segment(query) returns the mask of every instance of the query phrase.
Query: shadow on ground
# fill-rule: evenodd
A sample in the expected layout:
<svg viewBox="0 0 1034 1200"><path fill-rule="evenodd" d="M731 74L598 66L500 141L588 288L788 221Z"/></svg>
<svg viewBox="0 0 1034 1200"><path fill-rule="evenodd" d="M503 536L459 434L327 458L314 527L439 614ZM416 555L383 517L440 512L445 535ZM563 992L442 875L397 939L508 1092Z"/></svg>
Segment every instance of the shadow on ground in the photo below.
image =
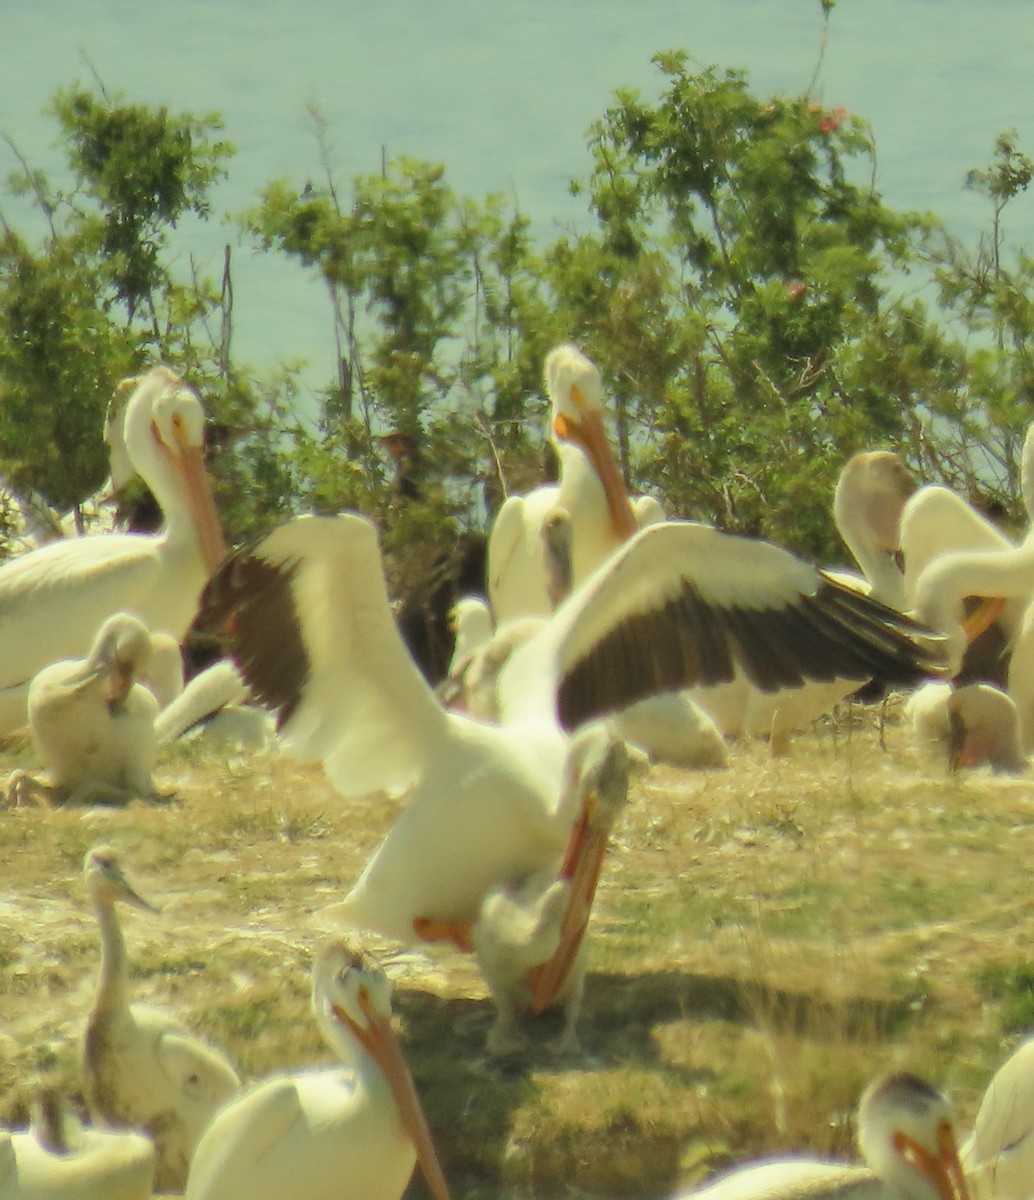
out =
<svg viewBox="0 0 1034 1200"><path fill-rule="evenodd" d="M909 1003L854 995L837 1000L736 979L667 970L634 974L590 974L579 1029L584 1055L560 1060L548 1051L548 1043L561 1027L556 1013L525 1022L530 1044L525 1052L499 1061L486 1058L484 1042L495 1012L487 999L447 998L419 989L395 991L395 1006L405 1025L408 1054L446 1170L458 1197L480 1198L533 1195L544 1199L564 1195L649 1198L669 1196L677 1185L680 1162L687 1142L706 1133L691 1127L674 1111L669 1121L638 1120L634 1112L618 1107L594 1117L579 1100L579 1085L594 1073L651 1070L672 1086L691 1087L701 1073L666 1059L654 1030L673 1021L719 1021L754 1027L763 1013L766 1031L866 1037L899 1030L913 1013ZM570 1080L571 1111L528 1117L536 1108L543 1074L567 1073ZM425 1197L422 1183L415 1181L406 1196Z"/></svg>

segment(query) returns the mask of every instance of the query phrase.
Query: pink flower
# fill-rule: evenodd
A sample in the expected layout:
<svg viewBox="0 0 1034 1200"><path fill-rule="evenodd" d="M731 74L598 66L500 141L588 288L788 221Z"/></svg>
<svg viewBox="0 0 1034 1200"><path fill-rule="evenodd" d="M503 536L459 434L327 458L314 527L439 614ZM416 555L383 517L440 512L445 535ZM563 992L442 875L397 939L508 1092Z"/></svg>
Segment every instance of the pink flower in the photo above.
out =
<svg viewBox="0 0 1034 1200"><path fill-rule="evenodd" d="M832 110L824 113L819 122L819 129L823 132L830 132L838 128L849 115L849 110L842 106L838 106Z"/></svg>

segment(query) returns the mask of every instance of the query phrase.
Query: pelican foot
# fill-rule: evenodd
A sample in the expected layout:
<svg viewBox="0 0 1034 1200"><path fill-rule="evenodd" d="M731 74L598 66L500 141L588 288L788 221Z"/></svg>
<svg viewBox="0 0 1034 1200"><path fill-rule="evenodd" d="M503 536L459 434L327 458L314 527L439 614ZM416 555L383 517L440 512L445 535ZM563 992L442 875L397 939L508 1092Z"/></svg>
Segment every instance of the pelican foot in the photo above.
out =
<svg viewBox="0 0 1034 1200"><path fill-rule="evenodd" d="M497 1022L490 1030L486 1038L486 1054L493 1059L502 1059L523 1053L527 1049L528 1039L523 1035L517 1033L512 1023L501 1024Z"/></svg>
<svg viewBox="0 0 1034 1200"><path fill-rule="evenodd" d="M8 782L7 795L7 806L12 807L41 807L49 804L53 800L54 792L39 780L23 770L18 769L12 772Z"/></svg>
<svg viewBox="0 0 1034 1200"><path fill-rule="evenodd" d="M546 1042L546 1048L551 1057L562 1059L579 1059L584 1057L584 1052L577 1034L573 1026L564 1029L560 1035Z"/></svg>

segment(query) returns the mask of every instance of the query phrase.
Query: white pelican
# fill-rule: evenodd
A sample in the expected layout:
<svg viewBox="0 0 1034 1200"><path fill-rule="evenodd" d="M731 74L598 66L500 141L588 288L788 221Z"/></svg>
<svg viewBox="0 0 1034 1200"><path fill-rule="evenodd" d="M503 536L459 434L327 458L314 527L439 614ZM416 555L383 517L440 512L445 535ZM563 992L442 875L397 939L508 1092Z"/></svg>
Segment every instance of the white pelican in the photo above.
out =
<svg viewBox="0 0 1034 1200"><path fill-rule="evenodd" d="M133 464L159 501L166 521L160 534L109 534L56 541L0 566L0 734L25 725L28 682L48 662L85 655L96 628L116 610L132 611L154 631L165 631L180 640L191 623L204 582L224 555L225 548L209 483L204 470L204 413L197 395L166 367L157 367L141 377L125 411L125 439Z"/></svg>
<svg viewBox="0 0 1034 1200"><path fill-rule="evenodd" d="M344 1066L276 1077L245 1092L218 1112L196 1149L186 1188L186 1200L285 1200L288 1196L316 1200L399 1200L418 1161L434 1200L449 1200L449 1193L411 1077L391 1024L390 986L372 957L339 940L326 945L315 961L313 975L313 1009L321 1032Z"/></svg>
<svg viewBox="0 0 1034 1200"><path fill-rule="evenodd" d="M59 1111L52 1109L45 1113L45 1123L26 1132L0 1131L0 1200L151 1200L155 1157L154 1146L145 1136L127 1131L111 1131L83 1128Z"/></svg>
<svg viewBox="0 0 1034 1200"><path fill-rule="evenodd" d="M257 698L277 711L288 747L304 759L321 760L334 786L345 795L408 794L409 802L337 912L351 925L410 943L448 923L473 923L488 888L558 863L576 813L559 803L568 731L655 692L729 679L735 662L763 688L798 686L805 678L841 675L861 679L883 671L907 680L939 668L939 656L914 623L843 586L774 545L683 522L658 523L639 532L563 603L548 623L511 656L499 679L500 726L444 711L408 656L393 623L375 529L362 516L297 517L228 561L206 590L203 617L209 626L228 626L234 657Z"/></svg>
<svg viewBox="0 0 1034 1200"><path fill-rule="evenodd" d="M100 976L95 1001L86 1025L83 1048L86 1097L93 1119L112 1127L136 1129L152 1137L156 1152L156 1186L159 1191L182 1190L195 1145L218 1107L238 1092L241 1080L227 1059L164 1011L149 1006L129 1003L129 972L125 945L115 907L120 900L141 908L154 909L131 887L112 848L104 846L89 850L84 861L84 873L100 928L102 948Z"/></svg>
<svg viewBox="0 0 1034 1200"><path fill-rule="evenodd" d="M915 739L921 748L943 759L952 770L987 765L996 773L1018 773L1026 770L1027 762L1021 747L1017 707L1011 697L991 684L968 684L958 687L942 682L925 684L910 696L905 707L905 715L911 724Z"/></svg>
<svg viewBox="0 0 1034 1200"><path fill-rule="evenodd" d="M519 881L497 885L488 891L471 932L471 943L497 1006L497 1018L487 1038L487 1051L496 1057L520 1049L523 1043L513 1029L517 1013L538 1013L558 1000L564 1009L564 1028L554 1047L562 1055L579 1052L576 1025L581 1005L587 961L587 944L583 939L611 827L626 801L631 770L644 768L607 722L595 722L574 735L561 786L563 792L577 791L577 818L560 872L546 869ZM567 795L563 794L559 806L570 807Z"/></svg>
<svg viewBox="0 0 1034 1200"><path fill-rule="evenodd" d="M817 1200L968 1200L969 1194L958 1156L953 1127L954 1112L948 1099L916 1076L899 1072L874 1083L864 1094L859 1106L858 1143L867 1167L802 1158L782 1158L738 1169L712 1183L682 1195L681 1200Z"/></svg>
<svg viewBox="0 0 1034 1200"><path fill-rule="evenodd" d="M899 609L905 608L905 581L901 562L902 520L907 503L917 490L916 481L898 455L888 451L865 451L852 456L841 472L834 494L833 512L837 529L864 575L858 585L884 603Z"/></svg>
<svg viewBox="0 0 1034 1200"><path fill-rule="evenodd" d="M62 804L124 804L134 797L147 798L156 795L152 779L158 746L155 725L159 704L150 690L137 681L152 653L151 635L141 620L127 613L115 613L100 626L88 658L58 661L44 668L32 679L28 691L28 715L34 744L52 781L49 786L23 772L15 772L8 787L11 799L16 805L43 798Z"/></svg>
<svg viewBox="0 0 1034 1200"><path fill-rule="evenodd" d="M572 581L576 587L639 527L664 518L658 502L649 498L637 500L633 506L608 442L603 421L603 386L597 367L573 345L561 345L550 352L545 361L546 389L552 404L550 431L560 462L559 484L542 486L523 496L509 496L499 509L488 538L488 595L497 625L528 615L548 616L551 606L542 560L542 523L559 507L569 512L573 528Z"/></svg>
<svg viewBox="0 0 1034 1200"><path fill-rule="evenodd" d="M1022 1043L994 1074L980 1105L971 1135L961 1149L961 1158L975 1195L984 1200L1028 1200L1034 1189L1034 1048L1034 1039Z"/></svg>

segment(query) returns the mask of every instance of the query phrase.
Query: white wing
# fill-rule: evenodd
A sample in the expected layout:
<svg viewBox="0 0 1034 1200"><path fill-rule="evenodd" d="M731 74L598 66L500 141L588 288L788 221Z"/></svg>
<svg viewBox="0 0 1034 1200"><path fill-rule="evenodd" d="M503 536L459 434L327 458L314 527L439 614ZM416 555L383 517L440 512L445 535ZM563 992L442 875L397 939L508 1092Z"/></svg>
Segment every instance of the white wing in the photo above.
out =
<svg viewBox="0 0 1034 1200"><path fill-rule="evenodd" d="M401 794L415 783L424 769L428 748L444 731L445 715L401 640L389 604L376 531L368 520L352 513L329 517L304 516L284 524L222 571L202 602L210 619L217 623L230 611L244 643L261 647L261 653L243 654L238 663L258 699L278 712L283 735L294 753L305 760L324 760L327 773L344 795L364 795L378 790Z"/></svg>
<svg viewBox="0 0 1034 1200"><path fill-rule="evenodd" d="M627 542L558 608L554 620L511 659L500 680L500 708L507 719L533 701L542 706L545 686L556 688L560 721L567 729L653 693L691 686L708 686L730 680L737 665L762 691L798 687L806 680L867 679L876 673L889 680L911 681L943 670L938 638L905 616L841 584L823 572L771 543L722 533L707 525L673 521L649 526Z"/></svg>

